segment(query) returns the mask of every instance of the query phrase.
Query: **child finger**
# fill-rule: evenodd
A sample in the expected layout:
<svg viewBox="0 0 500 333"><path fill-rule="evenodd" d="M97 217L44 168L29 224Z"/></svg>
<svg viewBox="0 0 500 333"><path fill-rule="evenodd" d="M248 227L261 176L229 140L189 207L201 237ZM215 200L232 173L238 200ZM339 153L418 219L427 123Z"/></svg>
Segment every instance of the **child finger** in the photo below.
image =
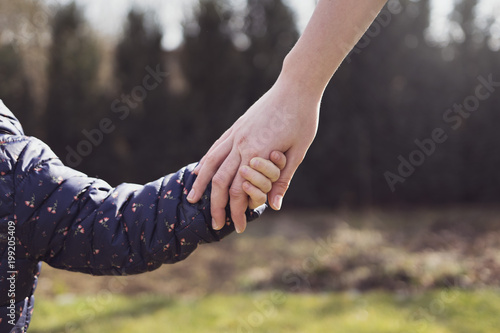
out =
<svg viewBox="0 0 500 333"><path fill-rule="evenodd" d="M272 189L272 183L266 174L264 174L247 166L240 167L240 173L245 180L252 184L256 187L260 189L262 192L267 193ZM273 165L275 169L278 167Z"/></svg>
<svg viewBox="0 0 500 333"><path fill-rule="evenodd" d="M279 167L269 160L264 159L259 157L254 157L250 162L250 167L255 170L259 172L266 177L272 182L274 182L278 180L280 176L280 171Z"/></svg>
<svg viewBox="0 0 500 333"><path fill-rule="evenodd" d="M267 199L267 195L259 189L247 181L243 183L243 189L245 193L249 196L249 207L250 209L254 209L266 203Z"/></svg>

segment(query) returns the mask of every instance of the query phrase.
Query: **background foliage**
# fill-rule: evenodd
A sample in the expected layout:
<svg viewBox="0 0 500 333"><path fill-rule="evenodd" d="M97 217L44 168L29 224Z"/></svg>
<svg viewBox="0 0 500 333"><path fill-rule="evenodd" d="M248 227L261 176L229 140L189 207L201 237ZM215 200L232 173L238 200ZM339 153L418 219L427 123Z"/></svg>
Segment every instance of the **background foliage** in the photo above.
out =
<svg viewBox="0 0 500 333"><path fill-rule="evenodd" d="M137 10L130 11L121 39L114 44L87 25L78 6L71 4L54 9L46 20L40 19L49 9L40 2L22 1L2 5L6 12L24 13L24 20L3 18L0 51L0 96L22 121L28 134L42 137L64 161L70 148L76 150L81 140L88 140L84 133L98 128L102 118L110 118L114 127L75 167L93 176L98 176L116 185L121 182L147 182L200 159L214 141L269 88L277 77L284 57L298 38L293 13L281 0L249 0L244 10L234 10L227 1L200 0L192 15L184 22L184 41L178 49L167 52L161 48L162 33L152 16ZM474 94L480 76L500 81L499 53L492 45L494 22L479 22L474 15L478 0L458 0L450 19L457 32L444 43L434 43L427 37L430 18L429 0L396 1L401 10L394 14L386 8L340 69L325 93L318 136L294 179L286 204L315 207L409 204L480 203L497 202L500 198L499 147L500 94L495 92L454 131L442 119L445 112ZM397 174L400 156L406 159L417 148L415 141L429 138L435 128L446 128L448 137L405 182L396 184L394 193L388 186L385 175L387 171ZM139 101L127 104L129 111L124 119L113 108L114 102L134 95L134 89L142 84L148 68L156 69L158 65L169 76Z"/></svg>
<svg viewBox="0 0 500 333"><path fill-rule="evenodd" d="M337 72L324 97L318 135L294 179L285 203L288 211L266 214L241 237L231 237L220 244L204 246L186 261L143 275L123 277L86 277L44 266L37 290L37 304L31 328L34 332L120 332L170 329L174 331L235 331L252 323L251 331L323 332L329 328L346 332L495 332L498 326L500 255L498 211L494 204L500 199L499 147L500 93L496 90L454 130L443 120L444 114L475 94L479 76L500 81L498 21L479 21L475 11L480 0L457 0L449 18L452 29L444 42L436 42L429 33L429 0L392 0ZM117 41L89 26L78 5L52 6L37 0L0 1L0 98L21 120L27 133L44 139L66 163L69 149L86 153L74 167L116 185L122 181L145 183L201 158L215 140L271 86L279 74L282 60L298 38L294 15L282 0L248 0L245 8L234 8L229 0L201 0L183 24L183 44L168 52L161 48L162 32L153 14L132 9ZM398 173L399 157L406 159L418 148L414 141L429 139L436 128L445 128L448 138L401 184L392 193L383 174ZM105 119L110 121L109 131L96 133ZM145 83L145 77L158 70L162 75ZM277 293L287 301L271 303Z"/></svg>

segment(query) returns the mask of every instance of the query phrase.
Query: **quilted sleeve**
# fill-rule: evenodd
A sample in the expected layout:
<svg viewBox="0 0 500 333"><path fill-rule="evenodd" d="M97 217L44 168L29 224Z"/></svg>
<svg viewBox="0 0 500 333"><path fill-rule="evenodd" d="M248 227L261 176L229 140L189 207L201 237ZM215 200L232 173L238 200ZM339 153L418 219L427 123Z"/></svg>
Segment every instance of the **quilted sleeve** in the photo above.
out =
<svg viewBox="0 0 500 333"><path fill-rule="evenodd" d="M32 139L20 157L16 169L15 193L17 228L25 254L34 260L44 261L53 267L97 275L116 275L135 274L153 270L165 263L174 263L184 259L197 248L198 244L218 241L233 231L234 227L229 219L222 231L214 231L210 225L210 187L198 204L189 204L186 197L196 177L192 172L195 165L188 166L175 173L145 185L123 184L113 188L101 180L89 177L63 165L47 146L38 140ZM259 216L264 207L259 210L246 211L249 222Z"/></svg>

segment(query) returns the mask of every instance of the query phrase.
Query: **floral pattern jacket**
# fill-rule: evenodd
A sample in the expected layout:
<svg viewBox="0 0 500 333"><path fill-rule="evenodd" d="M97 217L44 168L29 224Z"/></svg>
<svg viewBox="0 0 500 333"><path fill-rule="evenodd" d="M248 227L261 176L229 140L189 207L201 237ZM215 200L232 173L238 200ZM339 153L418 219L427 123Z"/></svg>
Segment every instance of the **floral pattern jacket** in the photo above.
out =
<svg viewBox="0 0 500 333"><path fill-rule="evenodd" d="M198 244L218 241L235 230L229 218L222 231L215 231L211 228L210 203L210 185L201 201L194 205L187 202L186 197L196 177L192 172L195 165L190 165L174 173L145 185L123 184L113 188L103 180L92 178L65 166L49 147L36 138L25 136L18 120L0 100L0 332L25 332L29 324L34 303L34 293L42 261L56 268L96 275L119 275L136 274L154 270L166 263L174 263L184 259L197 248ZM250 222L260 215L265 206L247 212L247 217Z"/></svg>

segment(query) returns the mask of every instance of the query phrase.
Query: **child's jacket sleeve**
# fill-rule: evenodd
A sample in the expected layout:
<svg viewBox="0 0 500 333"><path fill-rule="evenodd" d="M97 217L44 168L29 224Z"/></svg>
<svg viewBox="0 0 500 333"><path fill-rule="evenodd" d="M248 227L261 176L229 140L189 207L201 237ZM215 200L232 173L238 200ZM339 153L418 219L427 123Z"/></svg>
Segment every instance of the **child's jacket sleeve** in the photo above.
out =
<svg viewBox="0 0 500 333"><path fill-rule="evenodd" d="M218 241L235 229L230 221L221 231L214 231L211 227L210 202L210 186L199 203L193 205L187 202L186 197L196 177L192 173L194 165L187 166L176 173L142 186L131 184L123 184L113 188L102 180L91 178L63 165L47 146L37 139L30 138L23 151L19 154L15 171L15 216L19 240L27 256L35 261L44 261L54 267L98 275L116 275L133 274L154 270L164 263L172 263L185 259L199 244ZM260 211L247 211L247 219L251 220L260 215Z"/></svg>

